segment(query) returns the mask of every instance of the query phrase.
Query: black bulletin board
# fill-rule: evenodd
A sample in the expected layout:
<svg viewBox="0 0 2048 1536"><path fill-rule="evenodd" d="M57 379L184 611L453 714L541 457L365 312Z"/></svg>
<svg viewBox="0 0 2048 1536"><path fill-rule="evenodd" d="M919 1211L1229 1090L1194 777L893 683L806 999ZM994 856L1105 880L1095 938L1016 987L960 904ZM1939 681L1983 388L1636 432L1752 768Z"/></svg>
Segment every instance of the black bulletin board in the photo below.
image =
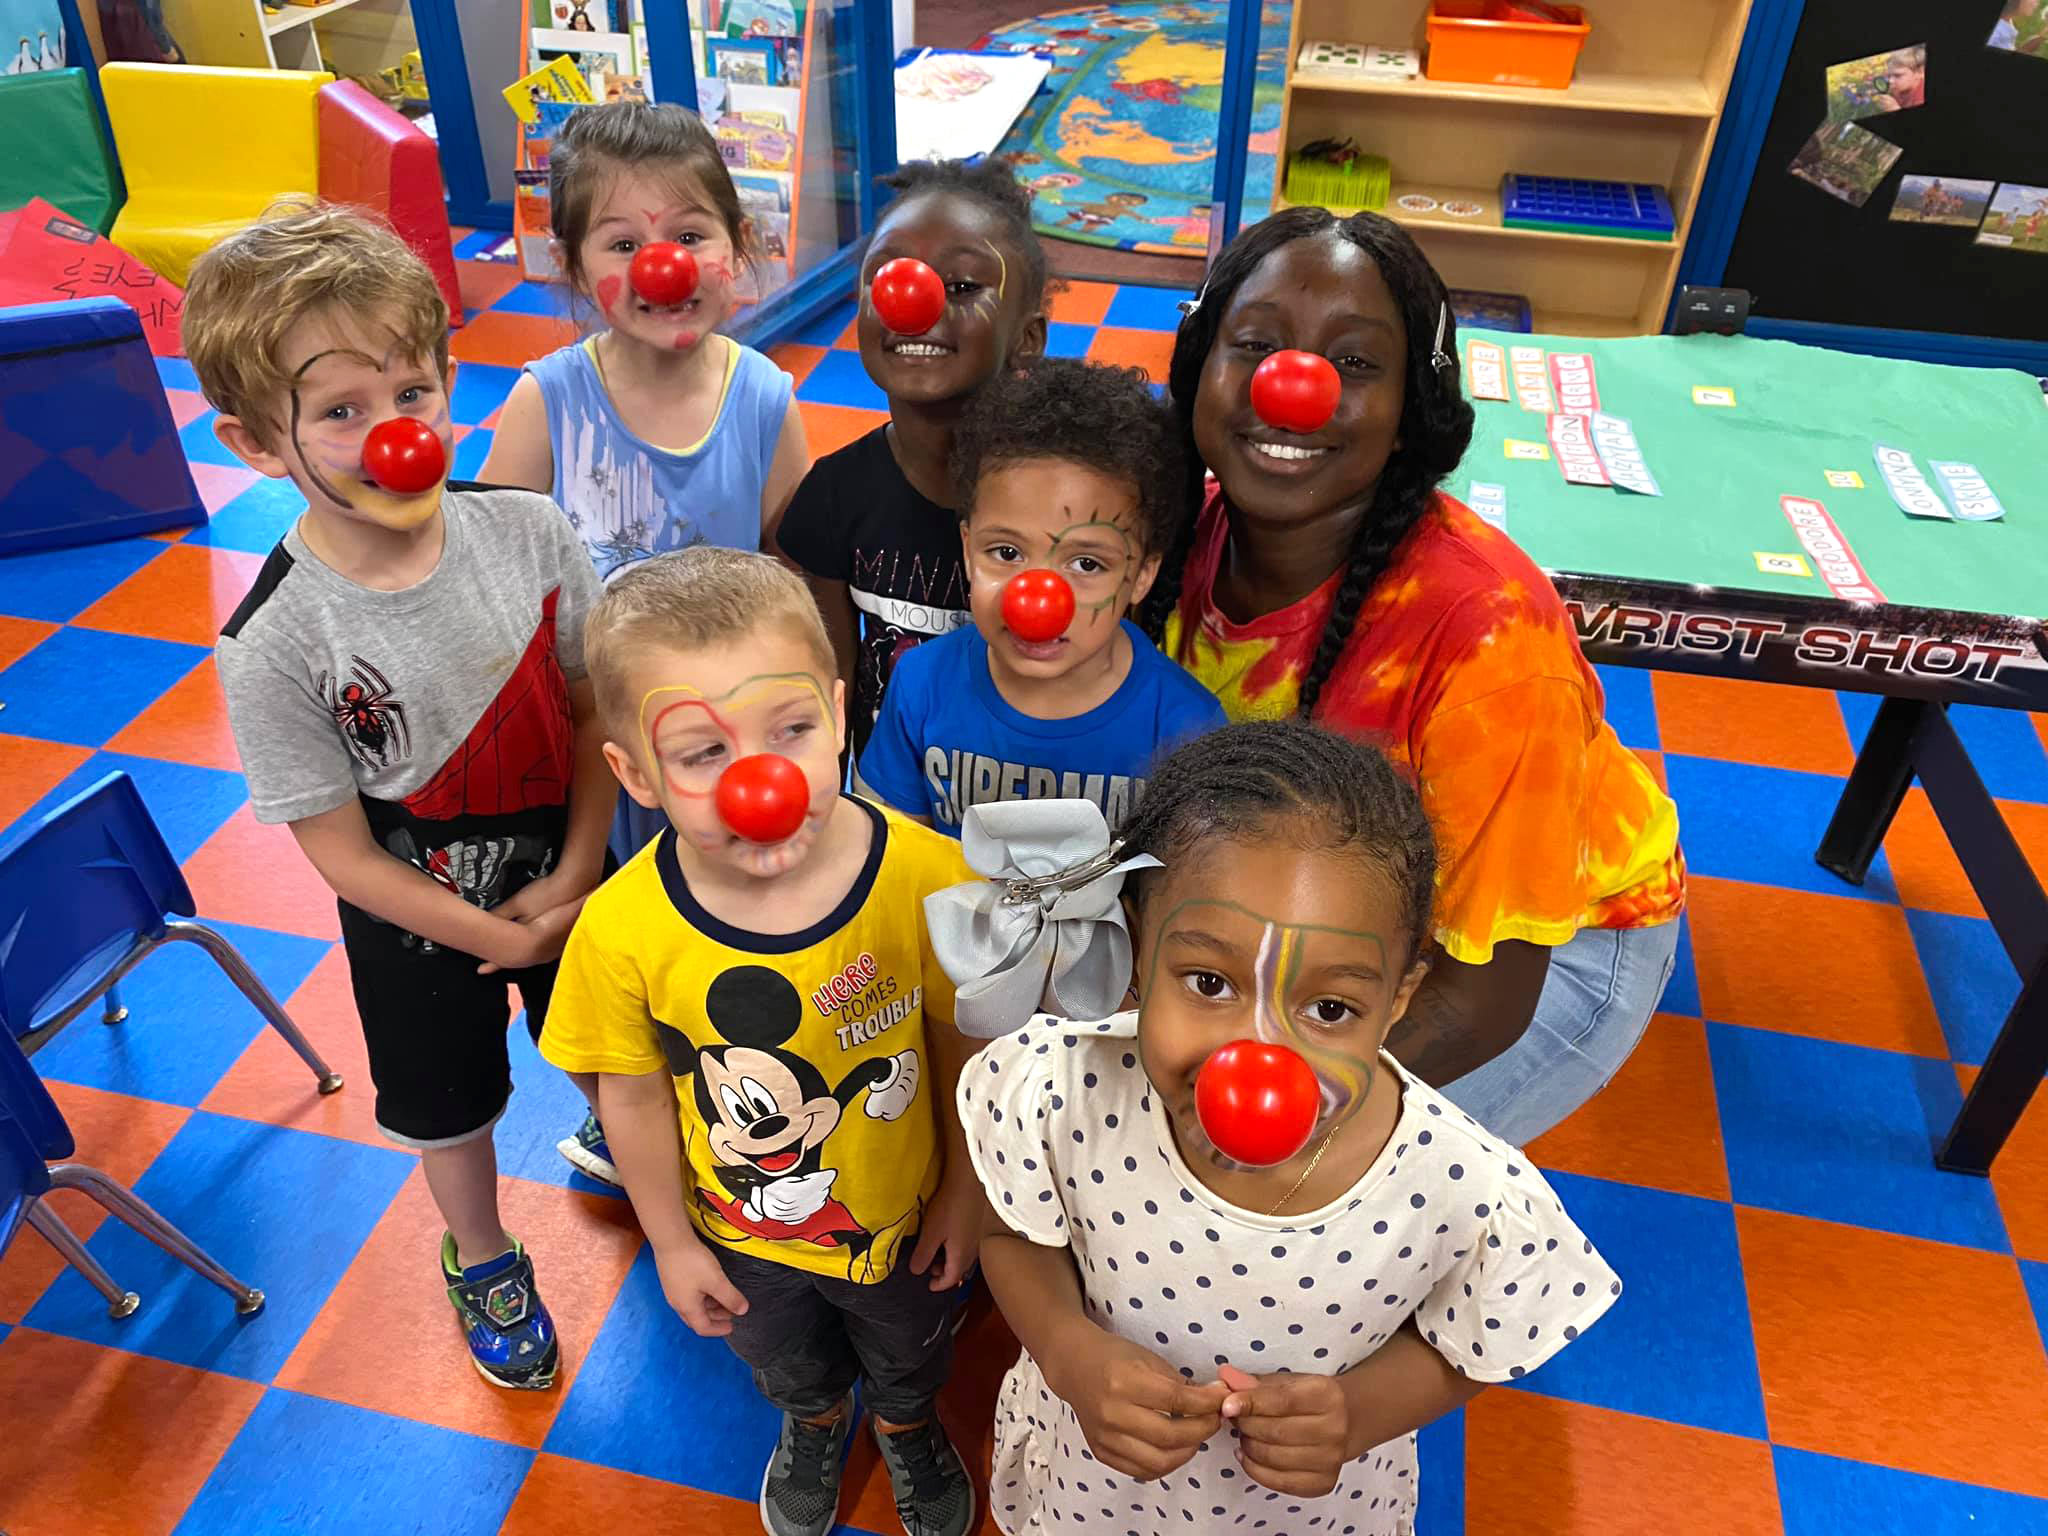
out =
<svg viewBox="0 0 2048 1536"><path fill-rule="evenodd" d="M1752 293L1757 314L1782 319L2048 342L2048 254L1978 246L1972 229L1890 222L1889 217L1903 174L2048 185L2048 60L1986 47L2005 0L1806 0L1722 281ZM1859 120L1862 126L1903 148L1904 154L1860 210L1788 174L1789 164L1826 115L1824 72L1829 65L1924 42L1928 49L1925 105Z"/></svg>

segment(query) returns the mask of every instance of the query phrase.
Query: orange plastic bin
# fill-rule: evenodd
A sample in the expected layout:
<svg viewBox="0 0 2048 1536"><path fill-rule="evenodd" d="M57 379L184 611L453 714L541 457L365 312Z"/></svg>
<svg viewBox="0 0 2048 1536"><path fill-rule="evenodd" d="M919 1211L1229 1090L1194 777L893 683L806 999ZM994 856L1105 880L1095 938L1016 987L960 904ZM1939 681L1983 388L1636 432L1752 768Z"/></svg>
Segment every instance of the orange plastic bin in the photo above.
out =
<svg viewBox="0 0 2048 1536"><path fill-rule="evenodd" d="M1428 53L1425 74L1429 79L1449 82L1561 88L1570 86L1580 50L1591 29L1582 9L1573 5L1553 7L1572 18L1568 25L1528 19L1492 19L1517 9L1498 0L1432 0L1426 19Z"/></svg>

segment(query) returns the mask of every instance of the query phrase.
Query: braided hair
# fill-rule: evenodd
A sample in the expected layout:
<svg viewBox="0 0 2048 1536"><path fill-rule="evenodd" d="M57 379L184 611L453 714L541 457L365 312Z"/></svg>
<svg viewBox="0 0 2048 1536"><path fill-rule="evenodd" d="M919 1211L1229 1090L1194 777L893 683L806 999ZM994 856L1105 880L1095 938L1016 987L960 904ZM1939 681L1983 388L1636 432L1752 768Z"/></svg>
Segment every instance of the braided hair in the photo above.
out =
<svg viewBox="0 0 2048 1536"><path fill-rule="evenodd" d="M1043 306L1048 280L1047 256L1031 223L1032 195L1017 180L1007 161L990 157L972 161L961 160L911 161L877 182L904 197L926 192L944 192L961 196L989 211L1000 220L1013 256L1022 258L1019 291L1024 316L1034 314Z"/></svg>
<svg viewBox="0 0 2048 1536"><path fill-rule="evenodd" d="M1295 206L1241 232L1216 260L1197 304L1179 325L1169 371L1169 391L1187 457L1186 512L1139 619L1156 642L1177 605L1206 490L1206 470L1195 443L1194 414L1200 378L1236 291L1270 255L1292 240L1336 234L1370 255L1400 310L1409 349L1398 438L1355 535L1342 582L1299 692L1298 714L1307 719L1354 628L1362 605L1404 539L1425 514L1435 488L1457 467L1470 443L1474 415L1460 388L1455 321L1448 313L1445 285L1412 238L1398 223L1365 211L1341 219L1323 208ZM1454 362L1441 370L1432 362L1440 315L1445 326L1442 349Z"/></svg>
<svg viewBox="0 0 2048 1536"><path fill-rule="evenodd" d="M1311 832L1318 847L1356 853L1386 874L1400 896L1412 962L1428 939L1438 857L1434 834L1416 789L1380 750L1299 720L1242 722L1218 729L1178 749L1156 765L1141 801L1116 829L1126 854L1149 853L1171 868L1213 836L1249 842L1272 838L1275 822L1283 819ZM1141 872L1134 893L1139 905L1161 871Z"/></svg>

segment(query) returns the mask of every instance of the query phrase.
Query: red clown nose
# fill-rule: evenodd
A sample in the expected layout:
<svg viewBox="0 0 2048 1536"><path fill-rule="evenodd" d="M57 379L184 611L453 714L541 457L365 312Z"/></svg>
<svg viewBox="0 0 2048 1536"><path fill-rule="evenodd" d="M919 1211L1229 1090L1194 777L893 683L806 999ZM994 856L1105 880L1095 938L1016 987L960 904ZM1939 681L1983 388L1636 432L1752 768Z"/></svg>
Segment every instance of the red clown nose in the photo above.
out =
<svg viewBox="0 0 2048 1536"><path fill-rule="evenodd" d="M1203 1131L1220 1152L1240 1164L1263 1167L1284 1163L1307 1144L1320 1111L1321 1093L1313 1071L1299 1055L1285 1047L1244 1038L1226 1045L1211 1054L1198 1075L1195 1090L1196 1109Z"/></svg>
<svg viewBox="0 0 2048 1536"><path fill-rule="evenodd" d="M395 417L373 428L365 440L362 460L365 475L380 488L401 495L418 495L441 483L446 470L446 455L440 438L427 423L411 417Z"/></svg>
<svg viewBox="0 0 2048 1536"><path fill-rule="evenodd" d="M675 242L656 242L641 247L634 255L629 270L631 285L640 299L652 306L667 307L684 304L695 293L699 280L698 264L689 249Z"/></svg>
<svg viewBox="0 0 2048 1536"><path fill-rule="evenodd" d="M1334 365L1319 355L1292 349L1271 353L1255 368L1250 385L1250 401L1259 418L1272 427L1303 434L1317 431L1331 419L1340 400L1341 384Z"/></svg>
<svg viewBox="0 0 2048 1536"><path fill-rule="evenodd" d="M1020 639L1029 643L1043 643L1060 637L1065 633L1075 613L1076 602L1071 586L1058 573L1048 570L1027 570L1012 578L1005 586L1001 602L1001 614L1005 626Z"/></svg>
<svg viewBox="0 0 2048 1536"><path fill-rule="evenodd" d="M810 789L802 769L793 760L775 753L759 753L735 760L720 776L715 790L715 807L723 824L737 837L758 844L778 843L792 836L802 825L809 811Z"/></svg>
<svg viewBox="0 0 2048 1536"><path fill-rule="evenodd" d="M871 285L871 299L876 313L886 328L897 335L920 336L937 324L946 307L944 282L933 268L914 258L904 257L889 261L876 272Z"/></svg>

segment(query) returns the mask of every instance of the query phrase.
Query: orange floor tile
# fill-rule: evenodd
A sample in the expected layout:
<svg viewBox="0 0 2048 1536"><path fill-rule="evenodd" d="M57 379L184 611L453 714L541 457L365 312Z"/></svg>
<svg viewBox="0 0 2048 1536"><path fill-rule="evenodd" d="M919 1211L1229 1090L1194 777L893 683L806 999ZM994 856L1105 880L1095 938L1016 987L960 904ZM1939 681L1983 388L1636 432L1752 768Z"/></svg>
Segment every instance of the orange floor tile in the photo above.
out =
<svg viewBox="0 0 2048 1536"><path fill-rule="evenodd" d="M1656 671L1652 676L1660 738L1664 751L1802 771L1847 775L1855 757L1839 707L1827 691Z"/></svg>
<svg viewBox="0 0 2048 1536"><path fill-rule="evenodd" d="M263 556L200 545L182 544L169 548L71 621L75 624L211 648L263 566Z"/></svg>
<svg viewBox="0 0 2048 1536"><path fill-rule="evenodd" d="M227 716L226 705L213 658L209 656L107 743L109 750L228 770L239 770L240 761Z"/></svg>

